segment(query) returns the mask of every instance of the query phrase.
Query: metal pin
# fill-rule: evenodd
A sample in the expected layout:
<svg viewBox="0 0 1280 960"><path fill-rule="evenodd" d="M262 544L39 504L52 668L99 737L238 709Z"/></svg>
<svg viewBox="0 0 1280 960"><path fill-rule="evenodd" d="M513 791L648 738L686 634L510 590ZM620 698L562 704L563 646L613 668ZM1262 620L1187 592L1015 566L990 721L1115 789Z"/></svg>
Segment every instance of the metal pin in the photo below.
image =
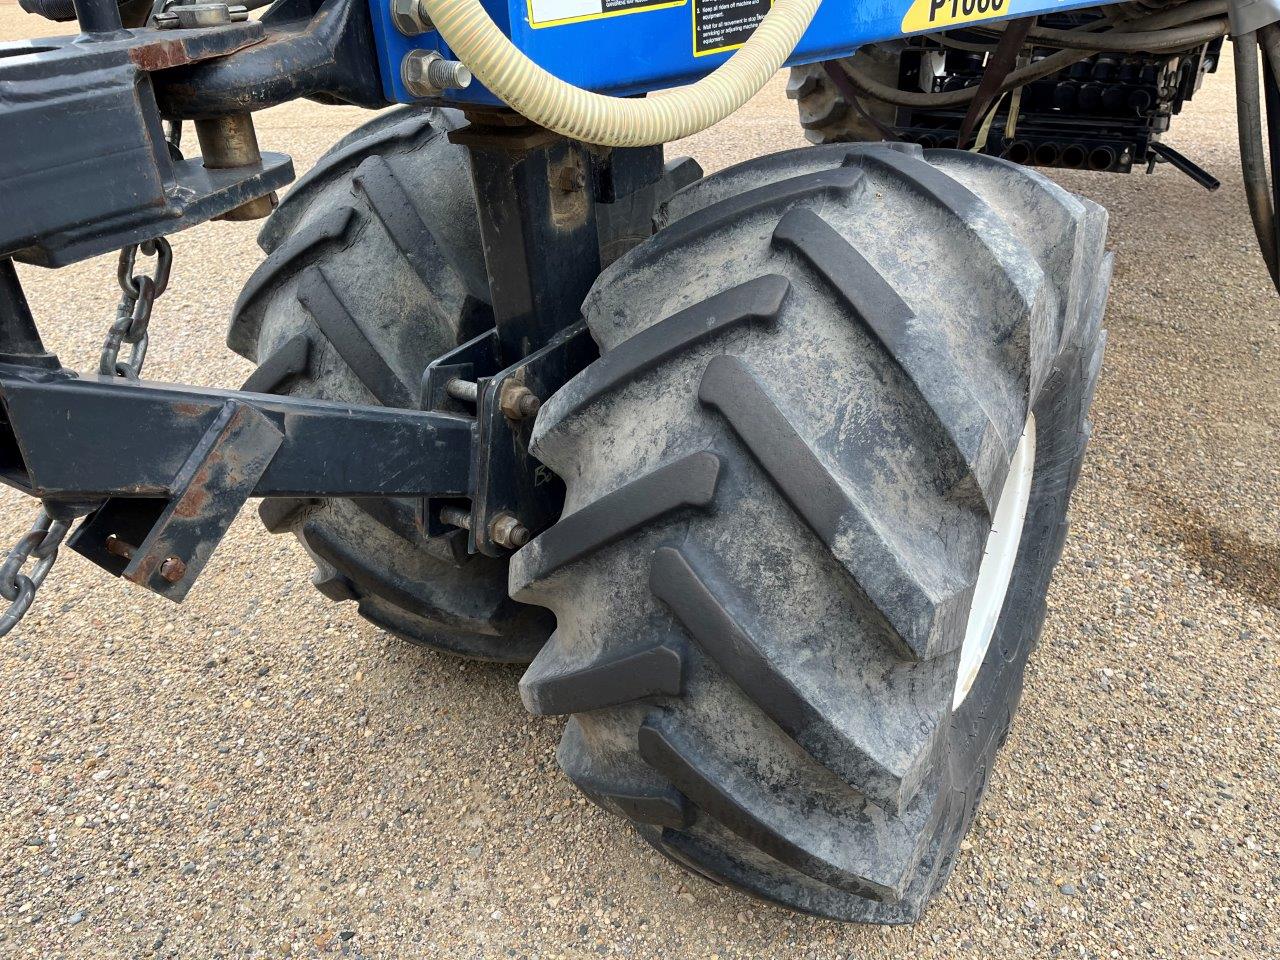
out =
<svg viewBox="0 0 1280 960"><path fill-rule="evenodd" d="M461 508L449 506L445 506L440 509L439 517L442 524L444 524L469 530L471 526L471 516L470 512Z"/></svg>
<svg viewBox="0 0 1280 960"><path fill-rule="evenodd" d="M448 395L460 401L474 403L478 400L478 386L476 382L464 380L460 378L453 378L445 383L445 390Z"/></svg>

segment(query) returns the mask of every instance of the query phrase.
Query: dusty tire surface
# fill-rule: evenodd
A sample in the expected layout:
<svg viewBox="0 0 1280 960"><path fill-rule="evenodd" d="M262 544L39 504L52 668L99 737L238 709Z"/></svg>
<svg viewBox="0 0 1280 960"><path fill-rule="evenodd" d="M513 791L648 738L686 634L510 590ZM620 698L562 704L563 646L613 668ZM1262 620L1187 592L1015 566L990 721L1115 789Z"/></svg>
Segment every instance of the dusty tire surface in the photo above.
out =
<svg viewBox="0 0 1280 960"><path fill-rule="evenodd" d="M835 85L827 73L824 62L792 66L786 89L787 96L796 102L800 124L809 142L817 144L884 141L884 132L865 117ZM873 78L891 86L898 86L901 43L886 43L865 46L848 59ZM897 112L896 107L867 99L861 103L863 110L882 125L893 128Z"/></svg>
<svg viewBox="0 0 1280 960"><path fill-rule="evenodd" d="M259 365L246 389L345 402L416 408L420 372L436 356L493 325L466 151L448 142L447 133L463 121L457 112L404 108L385 112L339 141L293 188L263 228L258 241L268 256L240 293L228 338L229 347ZM528 662L546 639L553 621L545 611L520 604L507 597L507 562L468 554L446 539L427 539L417 530L412 500L265 500L259 513L270 531L295 534L315 562L314 584L335 601L355 600L361 616L406 639L451 654L486 660Z"/></svg>
<svg viewBox="0 0 1280 960"><path fill-rule="evenodd" d="M1044 620L1046 591L1065 536L1067 507L1088 435L1087 413L1103 352L1101 321L1110 272L1105 211L1023 168L973 154L877 144L790 151L729 168L677 193L660 212L658 233L603 272L583 307L603 356L542 407L534 434L534 453L565 479L569 493L562 519L514 557L512 596L553 609L558 628L520 682L525 705L537 714L571 714L557 756L568 775L597 804L630 820L658 851L705 877L800 911L845 920L895 923L914 920L948 876L1020 697L1024 666ZM1027 514L1007 595L974 687L953 710L959 651L996 501L1031 415L1037 438Z"/></svg>

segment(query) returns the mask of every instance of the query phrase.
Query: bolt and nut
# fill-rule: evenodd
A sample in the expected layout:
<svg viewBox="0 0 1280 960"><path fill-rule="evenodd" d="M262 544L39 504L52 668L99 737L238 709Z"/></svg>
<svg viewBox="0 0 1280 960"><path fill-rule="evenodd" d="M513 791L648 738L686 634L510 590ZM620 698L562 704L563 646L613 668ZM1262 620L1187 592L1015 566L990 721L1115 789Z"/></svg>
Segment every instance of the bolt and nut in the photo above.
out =
<svg viewBox="0 0 1280 960"><path fill-rule="evenodd" d="M501 389L499 399L499 407L506 417L513 420L522 420L536 415L541 405L541 399L524 385L509 379L504 382Z"/></svg>
<svg viewBox="0 0 1280 960"><path fill-rule="evenodd" d="M402 35L409 36L415 36L435 30L421 0L391 0L390 11L393 24Z"/></svg>
<svg viewBox="0 0 1280 960"><path fill-rule="evenodd" d="M513 515L503 512L493 519L490 525L489 531L492 540L501 546L511 549L519 549L529 542L531 535L529 530Z"/></svg>
<svg viewBox="0 0 1280 960"><path fill-rule="evenodd" d="M402 61L401 78L407 90L416 97L430 97L438 95L447 89L460 89L469 86L472 80L472 74L466 65L458 61L446 60L436 51L415 50L408 53Z"/></svg>

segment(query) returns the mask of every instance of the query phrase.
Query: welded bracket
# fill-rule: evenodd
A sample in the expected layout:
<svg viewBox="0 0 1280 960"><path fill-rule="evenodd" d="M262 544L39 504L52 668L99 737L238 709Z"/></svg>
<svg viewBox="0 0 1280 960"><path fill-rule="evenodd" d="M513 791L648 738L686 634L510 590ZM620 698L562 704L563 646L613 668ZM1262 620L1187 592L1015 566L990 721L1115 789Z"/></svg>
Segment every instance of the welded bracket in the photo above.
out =
<svg viewBox="0 0 1280 960"><path fill-rule="evenodd" d="M67 543L71 548L115 574L178 602L182 601L280 447L284 436L266 416L244 403L226 400L174 479L171 497L139 500L111 498L84 520ZM155 509L159 511L146 530L142 526Z"/></svg>
<svg viewBox="0 0 1280 960"><path fill-rule="evenodd" d="M502 542L494 525L504 522L516 522L532 536L554 523L562 509L565 489L561 479L532 456L529 449L534 420L503 404L504 393L516 388L544 401L600 355L585 323L580 322L555 334L546 345L514 364L498 370L500 347L497 331L490 330L437 359L424 372L421 389L422 405L428 409L465 412L469 405L450 396L446 386L453 378L475 383L475 420L477 432L472 465L473 489L467 497L434 496L423 499L420 523L429 536L449 535L451 525L441 520L441 510L462 511L466 516L469 551L494 556L509 556L514 544Z"/></svg>

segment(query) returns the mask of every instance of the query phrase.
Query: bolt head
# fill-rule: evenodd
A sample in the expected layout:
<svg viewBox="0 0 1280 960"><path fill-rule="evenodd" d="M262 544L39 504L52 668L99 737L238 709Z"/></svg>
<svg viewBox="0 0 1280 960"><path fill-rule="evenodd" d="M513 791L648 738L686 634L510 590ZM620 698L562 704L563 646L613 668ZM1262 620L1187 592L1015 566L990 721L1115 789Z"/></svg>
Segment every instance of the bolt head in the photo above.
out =
<svg viewBox="0 0 1280 960"><path fill-rule="evenodd" d="M422 11L421 0L392 0L392 23L396 25L396 29L407 37L415 37L434 29L430 21Z"/></svg>
<svg viewBox="0 0 1280 960"><path fill-rule="evenodd" d="M434 29L429 20L425 17L421 8L420 0L390 0L390 9L392 22L395 27L403 36L416 36Z"/></svg>
<svg viewBox="0 0 1280 960"><path fill-rule="evenodd" d="M439 53L432 51L413 50L409 52L402 61L401 78L408 92L418 97L436 96L442 91L432 83L428 77L430 65L433 61L442 59Z"/></svg>
<svg viewBox="0 0 1280 960"><path fill-rule="evenodd" d="M176 556L170 556L161 563L159 570L160 576L169 583L176 583L184 577L187 569L185 562Z"/></svg>

